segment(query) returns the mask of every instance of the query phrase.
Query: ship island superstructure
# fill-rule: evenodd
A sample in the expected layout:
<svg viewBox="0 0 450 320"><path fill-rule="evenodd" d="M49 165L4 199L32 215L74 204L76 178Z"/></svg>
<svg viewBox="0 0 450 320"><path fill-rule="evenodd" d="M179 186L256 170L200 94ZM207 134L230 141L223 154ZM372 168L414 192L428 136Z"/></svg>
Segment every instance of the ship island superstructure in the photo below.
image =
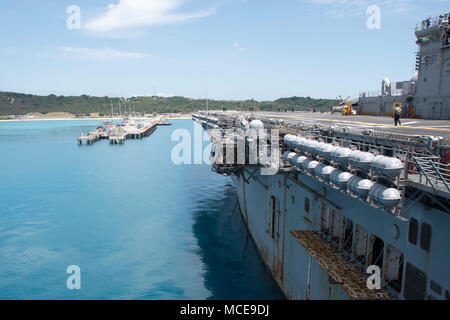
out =
<svg viewBox="0 0 450 320"><path fill-rule="evenodd" d="M288 299L405 299L409 300L432 299L450 299L450 127L448 119L450 78L446 73L449 61L447 15L442 15L436 24L427 19L416 32L421 48L418 82L412 99L407 90L395 97L387 81L382 82L387 93L376 98L361 96L359 103L359 115L348 117L330 114L226 111L201 111L193 115L193 119L209 132L212 142L211 162L213 171L231 178L236 190L240 211L261 256L280 288ZM394 126L392 118L362 115L373 100L376 116L388 115L397 99L404 99L406 114L411 114L412 107L417 119L400 127ZM372 287L369 278L379 270L380 287ZM426 55L432 55L438 49L440 56L439 63ZM424 120L436 117L436 102L439 106L439 120ZM380 114L380 105L386 105L386 112Z"/></svg>
<svg viewBox="0 0 450 320"><path fill-rule="evenodd" d="M419 49L416 55L415 73L409 81L391 82L388 78L382 79L381 91L375 91L361 92L358 102L358 114L366 115L391 116L393 111L393 103L401 103L403 117L429 119L450 119L450 12L433 19L429 18L422 21L420 25L416 27L415 34Z"/></svg>

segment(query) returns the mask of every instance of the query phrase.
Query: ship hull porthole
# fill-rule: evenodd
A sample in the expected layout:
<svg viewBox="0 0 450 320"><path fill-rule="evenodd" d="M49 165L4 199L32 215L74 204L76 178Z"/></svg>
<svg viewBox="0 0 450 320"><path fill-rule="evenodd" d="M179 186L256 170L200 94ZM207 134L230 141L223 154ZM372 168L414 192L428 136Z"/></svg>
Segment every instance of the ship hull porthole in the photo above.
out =
<svg viewBox="0 0 450 320"><path fill-rule="evenodd" d="M393 224L391 228L391 234L394 239L398 239L400 235L400 231L399 227L395 224Z"/></svg>

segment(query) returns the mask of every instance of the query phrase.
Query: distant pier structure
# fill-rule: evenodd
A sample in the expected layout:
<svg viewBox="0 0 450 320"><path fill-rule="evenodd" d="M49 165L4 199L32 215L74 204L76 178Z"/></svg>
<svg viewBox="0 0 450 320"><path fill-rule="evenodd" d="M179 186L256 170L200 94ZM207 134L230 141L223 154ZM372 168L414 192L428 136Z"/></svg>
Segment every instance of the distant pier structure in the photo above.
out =
<svg viewBox="0 0 450 320"><path fill-rule="evenodd" d="M111 144L123 144L128 139L139 139L150 136L157 128L161 121L160 119L151 119L147 120L123 120L119 125L115 125L111 122L104 122L103 125L94 130L88 134L80 136L77 140L80 145L84 143L90 145L101 139L108 139ZM168 125L165 120L162 125Z"/></svg>
<svg viewBox="0 0 450 320"><path fill-rule="evenodd" d="M171 122L169 120L165 119L161 119L158 124L158 126L170 126L171 124Z"/></svg>
<svg viewBox="0 0 450 320"><path fill-rule="evenodd" d="M80 137L78 138L78 142L80 145L84 142L87 144L92 144L99 139L99 135L98 135L93 132L92 132L87 135L84 135L84 134Z"/></svg>

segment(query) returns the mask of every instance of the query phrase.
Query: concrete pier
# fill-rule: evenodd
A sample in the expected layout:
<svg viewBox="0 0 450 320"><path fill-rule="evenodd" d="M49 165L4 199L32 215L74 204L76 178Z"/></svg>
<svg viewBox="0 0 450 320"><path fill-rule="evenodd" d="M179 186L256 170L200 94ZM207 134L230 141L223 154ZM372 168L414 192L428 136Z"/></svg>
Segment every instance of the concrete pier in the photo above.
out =
<svg viewBox="0 0 450 320"><path fill-rule="evenodd" d="M85 136L84 135L78 138L78 142L80 145L84 143L82 142L86 142L86 144L92 144L99 139L100 139L100 134L96 131L94 131Z"/></svg>
<svg viewBox="0 0 450 320"><path fill-rule="evenodd" d="M128 139L139 139L150 136L156 129L159 124L159 119L152 119L150 120L126 120L117 126L110 123L106 123L103 127L100 127L86 135L82 135L82 136L78 138L78 142L81 146L84 142L89 145L90 145L100 139L108 139L111 144L122 144Z"/></svg>
<svg viewBox="0 0 450 320"><path fill-rule="evenodd" d="M125 141L126 140L126 136L122 134L123 135L118 134L116 135L112 135L108 137L110 144L123 144Z"/></svg>

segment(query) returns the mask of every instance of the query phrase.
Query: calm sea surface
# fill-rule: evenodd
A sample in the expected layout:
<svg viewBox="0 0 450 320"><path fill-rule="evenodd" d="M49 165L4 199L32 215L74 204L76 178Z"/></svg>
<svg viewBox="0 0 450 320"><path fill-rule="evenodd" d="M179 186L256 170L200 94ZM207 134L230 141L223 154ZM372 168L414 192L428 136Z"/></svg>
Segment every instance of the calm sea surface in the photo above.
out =
<svg viewBox="0 0 450 320"><path fill-rule="evenodd" d="M233 187L229 179L214 174L208 165L174 165L171 160L171 150L177 143L170 140L174 129L185 128L193 134L193 121L176 119L171 127L159 127L152 136L141 140L129 140L123 145L113 145L101 140L91 146L78 146L76 138L102 124L98 120L74 121L0 122L0 299L278 299L283 297L258 255L240 216ZM66 268L71 265L78 265L81 269L81 290L68 290Z"/></svg>

